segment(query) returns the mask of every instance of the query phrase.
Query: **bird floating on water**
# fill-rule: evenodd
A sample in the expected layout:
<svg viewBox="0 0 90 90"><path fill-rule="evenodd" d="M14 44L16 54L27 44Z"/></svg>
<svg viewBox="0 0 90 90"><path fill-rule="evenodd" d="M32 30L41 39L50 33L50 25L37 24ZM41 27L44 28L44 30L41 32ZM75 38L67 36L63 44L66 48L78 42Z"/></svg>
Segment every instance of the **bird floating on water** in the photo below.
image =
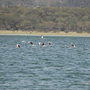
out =
<svg viewBox="0 0 90 90"><path fill-rule="evenodd" d="M85 83L85 84L89 84L89 81Z"/></svg>
<svg viewBox="0 0 90 90"><path fill-rule="evenodd" d="M16 47L17 49L19 47L20 49L20 44L17 44Z"/></svg>
<svg viewBox="0 0 90 90"><path fill-rule="evenodd" d="M41 39L43 39L43 35L42 34Z"/></svg>
<svg viewBox="0 0 90 90"><path fill-rule="evenodd" d="M71 43L72 47L75 47L75 44Z"/></svg>

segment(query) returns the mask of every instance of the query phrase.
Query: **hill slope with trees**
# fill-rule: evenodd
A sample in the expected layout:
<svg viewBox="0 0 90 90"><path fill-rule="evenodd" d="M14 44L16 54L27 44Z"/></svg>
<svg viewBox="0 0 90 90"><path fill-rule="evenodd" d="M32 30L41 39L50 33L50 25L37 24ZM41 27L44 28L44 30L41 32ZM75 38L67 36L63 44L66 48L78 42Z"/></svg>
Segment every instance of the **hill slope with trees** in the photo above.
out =
<svg viewBox="0 0 90 90"><path fill-rule="evenodd" d="M68 32L72 31L73 32L78 32L80 33L84 31L85 32L90 32L90 10L89 6L88 8L61 8L51 7L35 8L27 8L15 6L9 6L8 8L4 7L0 7L0 30L19 30L36 31L40 32L42 31L47 32L51 31L58 32L63 31Z"/></svg>
<svg viewBox="0 0 90 90"><path fill-rule="evenodd" d="M0 6L4 7L13 6L19 6L31 8L42 7L59 7L57 8L66 7L82 7L82 8L90 6L90 0L0 0Z"/></svg>

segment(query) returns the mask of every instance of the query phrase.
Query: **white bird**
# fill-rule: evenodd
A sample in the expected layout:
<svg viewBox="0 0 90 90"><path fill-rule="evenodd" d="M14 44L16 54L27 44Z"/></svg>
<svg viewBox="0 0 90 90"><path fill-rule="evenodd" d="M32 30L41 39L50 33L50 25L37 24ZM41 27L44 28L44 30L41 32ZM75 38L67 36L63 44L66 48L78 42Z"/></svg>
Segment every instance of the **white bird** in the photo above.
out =
<svg viewBox="0 0 90 90"><path fill-rule="evenodd" d="M42 46L45 46L44 42L43 44L42 42Z"/></svg>
<svg viewBox="0 0 90 90"><path fill-rule="evenodd" d="M31 45L29 46L37 46L33 44L33 42L30 42Z"/></svg>
<svg viewBox="0 0 90 90"><path fill-rule="evenodd" d="M41 39L43 39L43 35L42 34Z"/></svg>
<svg viewBox="0 0 90 90"><path fill-rule="evenodd" d="M18 48L19 47L20 49L20 44L16 44L16 48Z"/></svg>
<svg viewBox="0 0 90 90"><path fill-rule="evenodd" d="M40 42L37 44L40 45L42 43Z"/></svg>
<svg viewBox="0 0 90 90"><path fill-rule="evenodd" d="M30 43L30 41L27 42Z"/></svg>
<svg viewBox="0 0 90 90"><path fill-rule="evenodd" d="M75 47L75 44L71 43L72 47Z"/></svg>
<svg viewBox="0 0 90 90"><path fill-rule="evenodd" d="M23 43L27 41L24 40L20 42L22 42Z"/></svg>
<svg viewBox="0 0 90 90"><path fill-rule="evenodd" d="M85 83L85 84L89 84L89 81Z"/></svg>

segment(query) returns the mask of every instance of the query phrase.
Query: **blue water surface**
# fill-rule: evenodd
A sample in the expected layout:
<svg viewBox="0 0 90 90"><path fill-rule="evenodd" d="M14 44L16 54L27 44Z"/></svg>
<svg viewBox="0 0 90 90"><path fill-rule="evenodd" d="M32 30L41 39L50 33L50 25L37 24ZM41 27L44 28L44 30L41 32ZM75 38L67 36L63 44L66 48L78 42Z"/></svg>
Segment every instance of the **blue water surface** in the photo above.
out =
<svg viewBox="0 0 90 90"><path fill-rule="evenodd" d="M63 36L44 36L43 40L42 38L41 40L41 36L32 36L14 35L0 35L0 90L90 90L90 83L87 84L85 83L90 81L90 37L81 37ZM39 47L38 42L44 42L45 44L45 46L40 45ZM29 42L28 44L28 41L32 41L34 44L34 46L31 46ZM75 44L76 47L73 47L69 44L71 43ZM20 44L20 48L16 48L16 44ZM52 46L49 46L48 42L52 42Z"/></svg>

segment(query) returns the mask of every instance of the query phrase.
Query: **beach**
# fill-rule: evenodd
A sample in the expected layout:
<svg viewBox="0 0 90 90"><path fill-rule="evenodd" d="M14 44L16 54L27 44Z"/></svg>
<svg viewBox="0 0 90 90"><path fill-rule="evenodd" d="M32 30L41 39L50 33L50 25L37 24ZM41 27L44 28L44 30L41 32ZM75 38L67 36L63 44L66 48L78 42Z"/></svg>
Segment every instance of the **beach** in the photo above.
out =
<svg viewBox="0 0 90 90"><path fill-rule="evenodd" d="M50 32L44 32L30 31L20 31L22 30L16 31L4 30L0 30L0 35L48 35L55 36L53 35L58 36L90 36L90 33L82 32L83 33L71 32L66 33L62 31L58 32L56 32L56 33L52 31Z"/></svg>

